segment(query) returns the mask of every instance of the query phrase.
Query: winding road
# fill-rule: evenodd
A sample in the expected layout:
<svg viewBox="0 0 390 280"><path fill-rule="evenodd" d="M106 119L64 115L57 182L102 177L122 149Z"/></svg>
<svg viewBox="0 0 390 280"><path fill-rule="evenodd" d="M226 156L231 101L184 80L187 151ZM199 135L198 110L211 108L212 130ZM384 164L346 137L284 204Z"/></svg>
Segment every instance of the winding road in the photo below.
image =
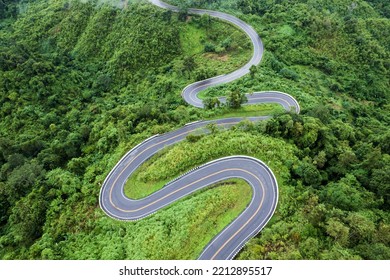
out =
<svg viewBox="0 0 390 280"><path fill-rule="evenodd" d="M252 157L244 156L234 156L218 159L198 167L184 174L167 184L163 188L147 197L137 200L132 200L125 196L124 191L125 182L138 167L148 159L164 148L184 140L188 134L203 132L207 133L206 126L211 123L224 127L229 127L241 122L244 118L226 118L212 121L201 121L188 124L181 128L171 132L160 135L156 135L142 142L126 154L115 166L106 178L101 189L99 200L101 208L105 213L113 218L121 220L136 220L144 218L182 198L190 194L217 182L231 178L242 178L252 187L253 193L251 201L244 211L221 232L209 242L198 259L232 259L238 253L248 240L260 232L271 218L276 208L278 199L278 187L276 179L269 167L260 160ZM260 63L263 53L263 45L260 38L253 28L244 22L230 15L220 12L197 9L189 9L188 13L201 15L206 14L234 24L248 35L253 45L253 55L249 62L241 68L231 73L190 84L183 90L182 95L186 102L193 106L203 107L202 101L196 96L199 92L209 87L233 81L249 73L249 68ZM287 110L293 110L298 114L300 110L298 102L291 96L285 93L274 91L258 92L247 95L248 104L267 103L277 103L281 105ZM148 0L153 4L159 7L177 12L178 8L156 0ZM252 121L265 120L268 116L245 118ZM225 98L221 98L222 103Z"/></svg>

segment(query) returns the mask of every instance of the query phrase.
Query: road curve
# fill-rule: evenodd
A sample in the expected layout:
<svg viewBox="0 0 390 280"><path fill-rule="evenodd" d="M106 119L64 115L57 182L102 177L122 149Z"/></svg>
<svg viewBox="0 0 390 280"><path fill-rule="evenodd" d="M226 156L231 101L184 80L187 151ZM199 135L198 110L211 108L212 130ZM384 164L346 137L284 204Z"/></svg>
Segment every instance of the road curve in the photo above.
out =
<svg viewBox="0 0 390 280"><path fill-rule="evenodd" d="M188 124L183 127L171 132L151 137L130 150L115 166L107 176L100 191L99 202L102 209L107 215L119 220L136 220L144 218L182 198L190 194L217 182L231 178L242 178L252 187L253 193L252 200L243 212L221 232L211 240L198 259L232 259L250 238L254 236L265 226L272 216L276 208L278 199L278 187L276 179L270 168L258 159L246 156L234 156L218 159L198 167L168 183L160 190L143 199L135 200L127 198L124 193L124 186L126 181L137 168L148 159L164 148L184 140L189 134L208 133L207 125L213 123L222 127L230 127L240 122L244 118L227 118L213 121L200 121ZM254 49L254 54L248 63L241 68L229 74L212 78L189 85L182 92L183 98L190 104L197 107L204 107L197 95L200 91L212 86L232 81L239 78L248 73L251 65L257 65L261 60L263 52L263 44L254 29L242 21L230 15L219 12L196 9L190 9L188 13L197 14L206 14L233 23L245 32L251 39ZM298 102L291 96L285 93L273 91L267 92L257 92L248 95L248 104L267 103L277 103L283 106L288 111L292 110L299 114L300 108ZM154 5L177 12L178 8L156 0L148 0ZM245 118L252 121L265 120L269 116ZM226 101L222 97L220 101Z"/></svg>

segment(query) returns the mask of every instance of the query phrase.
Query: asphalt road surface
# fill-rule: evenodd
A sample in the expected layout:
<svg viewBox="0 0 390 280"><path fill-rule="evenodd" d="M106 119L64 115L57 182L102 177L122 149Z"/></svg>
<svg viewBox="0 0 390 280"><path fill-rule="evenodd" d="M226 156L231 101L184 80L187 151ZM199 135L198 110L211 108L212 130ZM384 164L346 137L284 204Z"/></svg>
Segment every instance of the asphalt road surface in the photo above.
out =
<svg viewBox="0 0 390 280"><path fill-rule="evenodd" d="M253 196L251 201L244 211L220 233L210 241L201 254L198 259L232 259L241 249L249 239L258 234L271 218L276 208L278 199L278 187L276 179L269 167L260 160L255 158L239 155L218 159L191 170L165 185L162 189L142 199L136 200L129 199L124 193L124 186L126 181L137 168L148 159L164 148L184 140L188 134L208 133L207 125L211 123L224 127L229 127L241 122L244 118L228 118L212 121L201 121L188 124L177 130L160 135L156 135L139 144L130 151L119 161L106 178L101 189L99 200L101 207L106 214L118 220L136 220L144 218L194 192L217 182L231 178L242 178L253 188ZM234 24L245 32L252 41L254 53L249 62L241 68L231 73L201 81L187 86L182 93L183 98L190 104L197 107L203 107L202 101L196 96L199 92L209 87L229 82L239 78L249 73L249 68L260 63L263 52L263 44L254 29L242 21L228 14L212 11L196 9L189 9L190 14L206 14ZM272 91L248 94L248 104L267 103L277 103L281 105L287 110L300 111L299 105L293 97L284 93ZM156 0L149 0L154 5L177 12L178 8ZM265 120L269 116L245 118L253 121ZM226 100L221 98L222 103Z"/></svg>

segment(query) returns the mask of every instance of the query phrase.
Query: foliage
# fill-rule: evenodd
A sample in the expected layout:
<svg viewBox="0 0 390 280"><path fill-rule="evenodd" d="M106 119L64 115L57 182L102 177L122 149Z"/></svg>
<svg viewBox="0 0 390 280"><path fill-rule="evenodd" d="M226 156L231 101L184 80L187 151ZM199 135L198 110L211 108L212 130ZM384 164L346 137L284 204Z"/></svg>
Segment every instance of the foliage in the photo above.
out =
<svg viewBox="0 0 390 280"><path fill-rule="evenodd" d="M234 90L227 94L226 101L228 107L235 109L240 108L242 104L247 102L248 101L246 95L238 90Z"/></svg>
<svg viewBox="0 0 390 280"><path fill-rule="evenodd" d="M126 185L125 192L130 198L140 198L152 193L177 176L177 174L182 174L201 164L221 157L240 154L243 155L251 155L270 163L271 167L279 171L276 173L279 178L288 178L289 174L286 168L281 162L287 165L294 161L293 150L292 146L287 146L281 141L259 134L244 132L248 129L243 122L233 130L227 131L219 131L218 126L211 135L199 137L194 141L194 136L187 137L187 141L181 143L155 156L139 168L130 178ZM282 153L275 153L271 151L279 151ZM213 147L212 151L207 147ZM283 154L284 158L279 157ZM208 151L206 154L202 151Z"/></svg>
<svg viewBox="0 0 390 280"><path fill-rule="evenodd" d="M193 135L178 145L167 150L141 168L134 178L157 189L159 184L211 159L226 155L243 154L257 157L269 164L276 174L280 188L280 200L274 217L259 235L251 240L238 257L242 259L390 259L390 177L389 37L388 1L380 0L298 0L249 0L181 1L184 12L178 15L137 0L119 7L96 1L37 0L23 2L2 0L0 7L0 258L6 259L153 259L196 258L206 243L244 208L250 196L250 188L237 180L196 194L144 220L134 223L119 222L106 217L98 205L99 190L106 175L126 151L153 134L166 132L195 120L229 116L279 112L268 121L256 123L246 121L225 132L212 125L208 136ZM297 98L302 108L300 115L282 113L270 105L232 109L225 106L204 110L185 106L180 95L182 88L190 82L235 70L249 59L251 49L249 41L236 27L206 17L189 16L184 10L191 5L227 11L250 23L259 33L266 49L261 65L251 69L251 74L235 82L212 88L201 94L209 100L227 93L272 90L285 91Z"/></svg>

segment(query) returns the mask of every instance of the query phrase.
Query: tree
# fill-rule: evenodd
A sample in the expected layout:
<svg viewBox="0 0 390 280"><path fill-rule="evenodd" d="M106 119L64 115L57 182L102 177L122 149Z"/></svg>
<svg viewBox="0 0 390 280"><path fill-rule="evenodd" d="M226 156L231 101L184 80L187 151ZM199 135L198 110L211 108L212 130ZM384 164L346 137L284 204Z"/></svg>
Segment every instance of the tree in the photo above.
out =
<svg viewBox="0 0 390 280"><path fill-rule="evenodd" d="M317 239L310 237L309 238L302 242L299 247L302 257L306 259L318 259L318 254L320 245Z"/></svg>
<svg viewBox="0 0 390 280"><path fill-rule="evenodd" d="M196 142L204 136L202 135L189 134L186 136L186 140L191 143L195 143Z"/></svg>
<svg viewBox="0 0 390 280"><path fill-rule="evenodd" d="M374 191L381 197L384 199L384 206L386 209L390 209L390 156L386 154L382 157L381 161L385 164L382 168L373 169L372 171L372 175L369 184L370 188Z"/></svg>
<svg viewBox="0 0 390 280"><path fill-rule="evenodd" d="M44 171L41 165L40 165L35 162L27 162L19 167L15 168L9 176L7 182L5 192L8 198L7 198L10 203L14 203L22 196L28 194L32 187L41 179L44 174Z"/></svg>
<svg viewBox="0 0 390 280"><path fill-rule="evenodd" d="M224 50L228 50L231 47L232 43L232 39L229 37L226 38L226 39L222 41L221 46L222 46Z"/></svg>
<svg viewBox="0 0 390 280"><path fill-rule="evenodd" d="M195 61L193 57L192 56L188 56L184 58L183 65L183 70L188 73L189 77L190 75L190 74L196 67L197 66Z"/></svg>
<svg viewBox="0 0 390 280"><path fill-rule="evenodd" d="M203 14L200 18L199 23L201 27L205 27L207 31L210 26L211 20L211 19L210 15L207 14Z"/></svg>
<svg viewBox="0 0 390 280"><path fill-rule="evenodd" d="M320 173L315 166L311 163L310 163L308 158L305 158L304 160L300 162L294 170L296 174L302 178L304 183L309 184L307 185L318 186L321 182L322 178Z"/></svg>
<svg viewBox="0 0 390 280"><path fill-rule="evenodd" d="M167 10L163 12L162 16L164 20L170 23L172 18L172 12L171 10Z"/></svg>
<svg viewBox="0 0 390 280"><path fill-rule="evenodd" d="M31 242L35 239L41 236L42 232L42 226L45 220L45 213L47 205L42 189L34 189L30 194L18 201L14 207L12 208L12 212L9 219L9 223L13 242L16 243L20 242L21 243L27 244Z"/></svg>
<svg viewBox="0 0 390 280"><path fill-rule="evenodd" d="M221 102L220 101L217 97L208 97L210 98L205 98L203 101L204 108L208 109L212 109L216 107L219 107Z"/></svg>
<svg viewBox="0 0 390 280"><path fill-rule="evenodd" d="M326 227L326 231L332 238L342 246L346 246L348 244L349 234L349 228L337 219L336 218L332 218L328 220Z"/></svg>
<svg viewBox="0 0 390 280"><path fill-rule="evenodd" d="M226 103L228 107L236 109L241 107L241 103L242 104L248 101L248 100L245 94L240 92L237 88L236 90L232 91L228 94L226 99Z"/></svg>
<svg viewBox="0 0 390 280"><path fill-rule="evenodd" d="M186 21L188 15L188 11L189 7L187 2L185 1L183 2L182 2L178 5L179 9L179 15L178 17L180 21Z"/></svg>
<svg viewBox="0 0 390 280"><path fill-rule="evenodd" d="M211 42L206 42L204 46L204 52L215 52L216 49L215 45Z"/></svg>
<svg viewBox="0 0 390 280"><path fill-rule="evenodd" d="M0 0L0 19L10 17L14 17L17 15L18 7L18 2L20 1L10 0Z"/></svg>
<svg viewBox="0 0 390 280"><path fill-rule="evenodd" d="M210 132L212 134L216 134L218 131L218 127L216 123L209 123L209 125L208 123L206 127Z"/></svg>
<svg viewBox="0 0 390 280"><path fill-rule="evenodd" d="M254 78L254 77L257 72L257 67L254 65L252 65L249 70L250 71L250 75L253 80Z"/></svg>
<svg viewBox="0 0 390 280"><path fill-rule="evenodd" d="M329 184L323 189L321 193L325 201L326 201L332 204L336 207L348 211L353 210L357 210L361 207L365 205L365 201L362 196L363 192L359 190L356 186L351 185L346 182L345 178L344 178L337 183L333 182Z"/></svg>
<svg viewBox="0 0 390 280"><path fill-rule="evenodd" d="M375 226L373 222L362 214L354 212L351 212L346 219L349 224L350 230L349 241L352 243L356 244L366 242L371 242L374 234L375 232Z"/></svg>

